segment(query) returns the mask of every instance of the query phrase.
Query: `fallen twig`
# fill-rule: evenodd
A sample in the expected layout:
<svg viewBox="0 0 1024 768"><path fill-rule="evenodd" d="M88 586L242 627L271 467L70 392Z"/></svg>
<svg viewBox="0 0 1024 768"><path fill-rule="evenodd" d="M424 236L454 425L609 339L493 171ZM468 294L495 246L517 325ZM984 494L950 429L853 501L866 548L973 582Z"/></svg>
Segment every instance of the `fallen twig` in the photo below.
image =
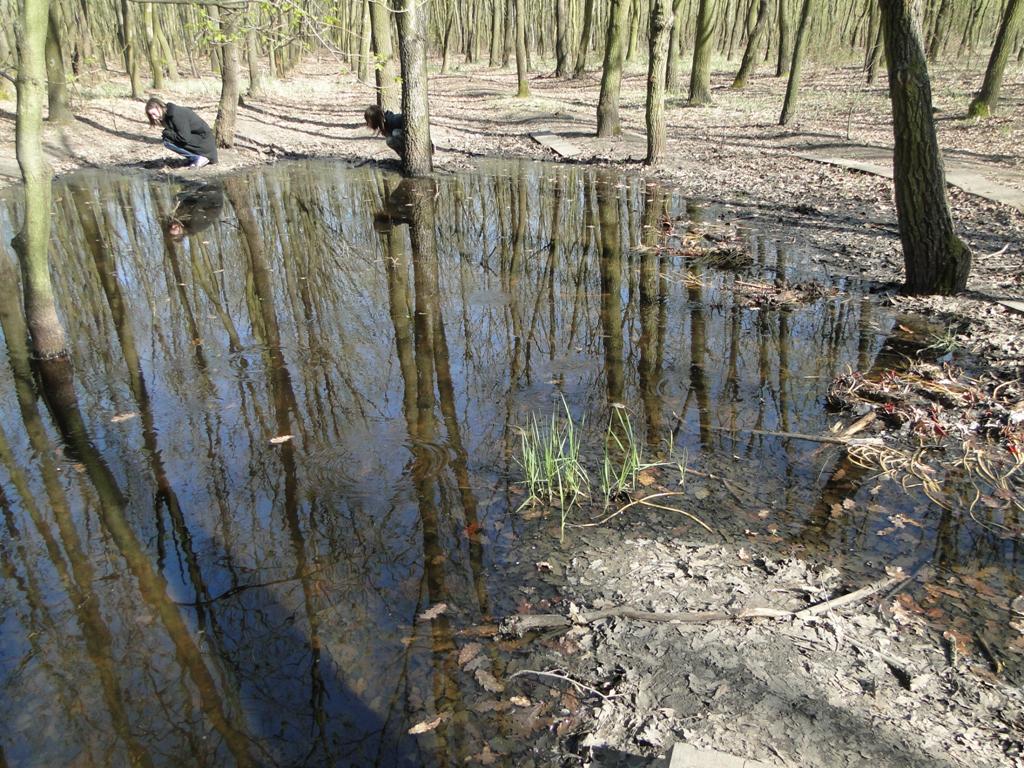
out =
<svg viewBox="0 0 1024 768"><path fill-rule="evenodd" d="M813 442L843 445L882 445L883 441L879 438L856 438L832 435L815 435L795 432L736 427L725 427L709 426L710 430L724 432L740 432Z"/></svg>
<svg viewBox="0 0 1024 768"><path fill-rule="evenodd" d="M540 671L527 669L525 670L520 670L507 677L508 681L516 677L529 674L544 677L549 677L567 681L579 689L593 693L602 699L607 700L609 696L596 689L570 677L554 671Z"/></svg>

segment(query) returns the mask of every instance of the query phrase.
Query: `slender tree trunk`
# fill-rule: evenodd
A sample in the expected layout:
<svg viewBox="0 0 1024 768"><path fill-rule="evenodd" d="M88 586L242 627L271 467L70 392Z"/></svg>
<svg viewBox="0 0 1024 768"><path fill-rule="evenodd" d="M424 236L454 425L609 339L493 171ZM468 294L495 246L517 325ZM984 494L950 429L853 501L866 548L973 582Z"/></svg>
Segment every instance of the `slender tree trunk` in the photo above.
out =
<svg viewBox="0 0 1024 768"><path fill-rule="evenodd" d="M372 40L370 16L370 0L363 0L362 5L360 44L359 58L357 70L357 78L362 83L368 82L369 78L369 67L371 63L371 44Z"/></svg>
<svg viewBox="0 0 1024 768"><path fill-rule="evenodd" d="M628 46L625 58L626 63L632 63L636 56L639 45L640 11L640 0L631 0L630 22L629 31Z"/></svg>
<svg viewBox="0 0 1024 768"><path fill-rule="evenodd" d="M383 110L398 111L401 107L401 93L393 43L390 10L383 2L372 0L370 3L372 42L375 59L375 73L377 88L377 103Z"/></svg>
<svg viewBox="0 0 1024 768"><path fill-rule="evenodd" d="M671 93L677 93L680 88L683 51L682 53L685 18L683 11L684 0L673 0L673 23L670 36L666 72L666 90Z"/></svg>
<svg viewBox="0 0 1024 768"><path fill-rule="evenodd" d="M250 99L262 99L265 94L262 71L259 62L259 47L254 23L250 23L246 36L246 56L249 78L249 85L247 95Z"/></svg>
<svg viewBox="0 0 1024 768"><path fill-rule="evenodd" d="M872 36L873 42L868 53L866 80L869 85L873 84L875 81L884 46L883 37L883 32L880 22Z"/></svg>
<svg viewBox="0 0 1024 768"><path fill-rule="evenodd" d="M494 68L499 67L501 54L502 28L501 24L502 18L502 11L504 8L504 0L491 0L492 10L491 38L489 52L489 67Z"/></svg>
<svg viewBox="0 0 1024 768"><path fill-rule="evenodd" d="M34 355L46 359L66 354L65 334L57 313L50 277L48 251L50 232L51 183L52 171L43 154L41 145L42 109L46 79L45 51L49 10L47 0L20 0L17 44L19 63L17 78L16 153L25 187L25 215L23 227L12 243L18 256L21 269L25 312Z"/></svg>
<svg viewBox="0 0 1024 768"><path fill-rule="evenodd" d="M711 102L710 78L711 72L711 59L714 41L716 0L700 0L697 21L696 34L691 73L689 93L689 104L694 105L705 105Z"/></svg>
<svg viewBox="0 0 1024 768"><path fill-rule="evenodd" d="M221 47L222 70L221 75L222 87L214 129L215 139L218 147L229 148L233 147L237 113L240 91L237 34L237 11L225 8L220 18L220 29L223 40Z"/></svg>
<svg viewBox="0 0 1024 768"><path fill-rule="evenodd" d="M134 27L134 19L130 9L132 4L129 0L121 0L121 43L123 47L123 55L126 68L130 81L131 96L134 100L140 98L143 91L138 64L138 57Z"/></svg>
<svg viewBox="0 0 1024 768"><path fill-rule="evenodd" d="M804 0L796 39L794 47L789 79L783 108L780 118L780 125L788 125L796 111L800 80L804 56L807 47L808 33L814 8L815 0Z"/></svg>
<svg viewBox="0 0 1024 768"><path fill-rule="evenodd" d="M742 89L746 86L749 76L753 70L761 39L767 25L769 5L768 0L758 0L756 21L748 38L745 50L742 58L741 65L732 85L733 89Z"/></svg>
<svg viewBox="0 0 1024 768"><path fill-rule="evenodd" d="M990 58L981 90L970 104L969 116L982 118L990 116L997 107L1006 65L1024 18L1024 0L1009 0L1004 11L994 46Z"/></svg>
<svg viewBox="0 0 1024 768"><path fill-rule="evenodd" d="M791 36L791 24L788 6L789 0L778 0L778 10L777 17L779 34L778 39L778 55L776 69L776 77L783 77L788 75L792 56L790 36Z"/></svg>
<svg viewBox="0 0 1024 768"><path fill-rule="evenodd" d="M580 78L583 74L586 68L587 57L589 50L593 27L594 9L594 0L584 0L583 13L579 46L577 50L577 57L573 72L573 78Z"/></svg>
<svg viewBox="0 0 1024 768"><path fill-rule="evenodd" d="M48 120L52 123L63 124L71 122L74 118L70 108L66 82L66 73L62 51L58 21L56 17L56 9L51 2L49 8L47 30L45 45L45 65L47 77Z"/></svg>
<svg viewBox="0 0 1024 768"><path fill-rule="evenodd" d="M428 9L418 0L393 0L398 30L402 85L402 110L405 122L405 151L403 159L403 169L411 176L426 176L432 172L432 149L428 100L428 81L426 65L426 16Z"/></svg>
<svg viewBox="0 0 1024 768"><path fill-rule="evenodd" d="M160 52L160 48L155 29L156 23L153 3L145 3L143 11L147 48L149 58L153 88L159 90L164 87L163 81L164 75Z"/></svg>
<svg viewBox="0 0 1024 768"><path fill-rule="evenodd" d="M516 61L518 88L517 97L525 98L530 96L527 72L526 29L525 10L526 0L515 0Z"/></svg>
<svg viewBox="0 0 1024 768"><path fill-rule="evenodd" d="M667 53L670 32L673 25L672 0L651 0L649 36L649 52L646 111L647 149L646 164L655 165L664 154L666 142L665 111L665 92Z"/></svg>
<svg viewBox="0 0 1024 768"><path fill-rule="evenodd" d="M928 59L931 63L936 61L944 43L947 25L952 8L952 4L951 0L943 0L936 14L936 17L934 22L928 48Z"/></svg>
<svg viewBox="0 0 1024 768"><path fill-rule="evenodd" d="M881 5L893 116L894 139L894 177L896 204L906 271L904 290L912 294L951 294L965 290L971 265L971 252L955 233L950 211L942 158L933 121L931 87L918 19L914 12L917 0L881 0Z"/></svg>
<svg viewBox="0 0 1024 768"><path fill-rule="evenodd" d="M624 52L624 38L627 32L626 22L631 0L611 0L607 29L603 71L597 113L597 137L618 136L621 132L619 113L620 92Z"/></svg>
<svg viewBox="0 0 1024 768"><path fill-rule="evenodd" d="M569 76L568 13L567 0L555 0L556 34L556 66L555 73L556 77L563 78Z"/></svg>

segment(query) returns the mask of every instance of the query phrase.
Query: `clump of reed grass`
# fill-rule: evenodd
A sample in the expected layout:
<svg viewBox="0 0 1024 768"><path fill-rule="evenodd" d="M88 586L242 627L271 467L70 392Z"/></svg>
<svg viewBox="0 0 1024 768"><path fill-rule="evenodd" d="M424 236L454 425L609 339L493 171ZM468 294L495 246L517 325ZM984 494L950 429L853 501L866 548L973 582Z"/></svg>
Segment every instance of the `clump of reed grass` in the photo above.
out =
<svg viewBox="0 0 1024 768"><path fill-rule="evenodd" d="M605 438L603 460L601 468L601 490L606 501L613 499L625 492L635 489L638 474L647 466L643 461L643 451L625 407L616 406L610 419Z"/></svg>

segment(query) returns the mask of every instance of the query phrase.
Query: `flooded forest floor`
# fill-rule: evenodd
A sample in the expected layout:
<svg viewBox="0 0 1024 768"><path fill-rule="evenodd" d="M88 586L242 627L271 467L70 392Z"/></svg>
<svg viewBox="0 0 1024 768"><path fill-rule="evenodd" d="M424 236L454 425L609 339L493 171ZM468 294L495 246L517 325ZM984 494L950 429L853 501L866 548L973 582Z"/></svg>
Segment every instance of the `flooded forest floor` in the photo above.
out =
<svg viewBox="0 0 1024 768"><path fill-rule="evenodd" d="M841 572L823 555L802 557L779 547L769 508L749 510L764 526L708 534L680 519L676 528L650 508L623 514L606 527L569 529L561 546L556 535L533 540L523 550L543 587L524 591L521 613L547 615L533 628L507 623L492 640L517 653L504 681L477 667L480 644L463 644L457 663L494 697L479 705L506 713L524 738L535 740L534 764L648 765L678 742L780 766L1024 766L1024 599L1020 595L1020 474L1024 427L1024 314L1003 302L1024 302L1024 211L951 189L954 220L975 254L968 293L949 298L899 296L903 265L890 180L800 158L807 150L892 145L885 79L867 87L858 67L807 71L798 118L789 128L776 125L785 83L761 72L744 92L729 91L730 74L715 73L713 106L694 110L677 97L670 101L667 161L654 172L643 167L644 74L631 70L623 82L621 139L593 139L599 75L593 72L574 82L534 76L531 98L516 99L514 72L467 67L431 78L431 106L438 172L460 171L481 156L557 160L530 135L557 132L581 149L572 162L603 164L650 178L682 196L715 203L725 220L800 239L830 276L849 275L867 287L868 300L901 316L925 316L896 324L906 350L931 351L899 371L852 371L831 384L828 401L839 430L818 438L855 454L850 469L901 481L939 504L956 494L933 480L933 463L955 464L977 497L956 507L994 537L1014 576L997 589L970 572L938 574L929 563L910 571L878 559L854 574ZM235 149L222 151L220 165L194 173L209 176L280 159L323 157L396 165L391 151L361 123L373 92L327 60L305 62L289 79L269 84L267 96L240 106ZM125 82L78 86L73 125L46 127L44 145L57 171L116 166L163 173L166 153L143 119L141 103L124 98ZM974 81L959 70L939 69L934 86L940 142L1006 186L1024 191L1024 76L1010 66L1000 115L981 124L964 118ZM717 495L741 497L736 483L704 465L685 479L663 468L642 475L632 496L685 493L695 511L712 512ZM208 77L173 84L159 96L191 106L212 123L220 84ZM13 103L0 103L0 181L15 181ZM968 628L946 622L942 600L985 601L988 618ZM800 299L807 286L748 284L748 301L768 306ZM518 748L493 738L471 762L503 765ZM855 505L837 476L829 513L841 517ZM894 514L891 530L918 523ZM423 722L416 733L427 737L439 722ZM679 765L710 764L679 754ZM712 228L694 234L714 243Z"/></svg>

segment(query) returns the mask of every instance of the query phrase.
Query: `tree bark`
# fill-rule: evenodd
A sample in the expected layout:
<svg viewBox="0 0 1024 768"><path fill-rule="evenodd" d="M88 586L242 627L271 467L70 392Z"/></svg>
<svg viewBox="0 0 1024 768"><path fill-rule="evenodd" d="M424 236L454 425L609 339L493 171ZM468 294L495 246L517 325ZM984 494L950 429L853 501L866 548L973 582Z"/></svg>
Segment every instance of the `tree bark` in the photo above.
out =
<svg viewBox="0 0 1024 768"><path fill-rule="evenodd" d="M1006 65L1024 18L1024 0L1009 0L1006 6L987 68L982 88L970 104L969 113L972 117L989 117L997 107Z"/></svg>
<svg viewBox="0 0 1024 768"><path fill-rule="evenodd" d="M597 137L618 136L621 132L619 113L619 107L625 36L627 32L626 22L631 0L612 0L609 11L601 86L597 111Z"/></svg>
<svg viewBox="0 0 1024 768"><path fill-rule="evenodd" d="M783 77L788 75L791 63L791 23L787 5L790 0L778 0L778 8L777 19L779 32L778 41L778 55L776 69L776 77Z"/></svg>
<svg viewBox="0 0 1024 768"><path fill-rule="evenodd" d="M45 45L45 63L47 83L48 119L51 123L65 124L73 121L73 115L69 105L69 101L66 83L66 73L62 50L58 21L56 17L56 9L52 3L49 5L47 31Z"/></svg>
<svg viewBox="0 0 1024 768"><path fill-rule="evenodd" d="M780 118L780 125L784 126L789 124L796 111L803 60L807 44L808 33L814 8L815 0L804 0L796 39L794 47L785 100Z"/></svg>
<svg viewBox="0 0 1024 768"><path fill-rule="evenodd" d="M568 26L569 21L568 14L567 0L555 0L556 36L555 46L556 50L556 66L555 73L556 77L563 78L569 76L569 48L568 37L569 33Z"/></svg>
<svg viewBox="0 0 1024 768"><path fill-rule="evenodd" d="M647 165L655 165L664 154L666 142L665 111L665 90L668 38L673 25L672 0L651 0L649 35L649 52L646 111L647 143L647 155L645 161Z"/></svg>
<svg viewBox="0 0 1024 768"><path fill-rule="evenodd" d="M426 65L426 14L428 9L418 0L393 0L397 20L402 82L402 110L405 122L405 152L402 160L404 172L413 176L426 176L432 172L432 149L428 101L428 81Z"/></svg>
<svg viewBox="0 0 1024 768"><path fill-rule="evenodd" d="M500 33L502 30L501 24L502 16L501 12L504 7L504 0L491 0L492 6L491 40L489 50L489 67L494 68L499 67L501 54L501 45L502 37Z"/></svg>
<svg viewBox="0 0 1024 768"><path fill-rule="evenodd" d="M240 91L238 71L237 18L236 11L225 9L220 18L220 28L223 39L221 46L222 69L221 73L222 87L214 129L215 139L218 147L233 148L237 113Z"/></svg>
<svg viewBox="0 0 1024 768"><path fill-rule="evenodd" d="M156 33L156 26L155 11L153 3L146 3L143 8L144 26L153 88L159 90L164 87L163 78L164 76L159 43Z"/></svg>
<svg viewBox="0 0 1024 768"><path fill-rule="evenodd" d="M738 90L745 88L750 74L753 70L761 39L767 25L769 4L767 0L759 0L756 21L748 39L739 70L731 87Z"/></svg>
<svg viewBox="0 0 1024 768"><path fill-rule="evenodd" d="M43 154L41 142L43 100L45 88L45 48L47 33L49 4L47 0L20 0L17 43L19 63L17 78L16 154L25 188L25 214L23 227L12 243L18 256L21 269L25 312L34 355L45 360L66 354L65 334L56 310L49 269L48 248L50 233L51 182L52 171Z"/></svg>
<svg viewBox="0 0 1024 768"><path fill-rule="evenodd" d="M933 121L931 88L926 59L915 9L918 0L881 0L881 4L894 132L894 177L896 204L906 272L904 291L913 294L951 294L965 290L971 264L971 252L955 233L949 206L942 158Z"/></svg>
<svg viewBox="0 0 1024 768"><path fill-rule="evenodd" d="M685 18L683 11L684 0L673 0L673 14L674 20L670 34L666 74L666 88L668 92L675 93L679 91L681 78L683 38Z"/></svg>
<svg viewBox="0 0 1024 768"><path fill-rule="evenodd" d="M120 35L126 70L130 80L131 96L134 100L140 98L143 91L140 76L138 64L138 57L135 39L134 22L130 9L131 3L127 0L121 0L121 22Z"/></svg>
<svg viewBox="0 0 1024 768"><path fill-rule="evenodd" d="M573 79L579 78L584 74L592 34L594 10L594 0L584 0L583 13L579 46L577 50L577 57L573 72Z"/></svg>
<svg viewBox="0 0 1024 768"><path fill-rule="evenodd" d="M711 102L710 78L711 72L711 60L714 40L716 0L700 0L697 21L696 34L691 73L689 93L689 104L694 105L705 105Z"/></svg>
<svg viewBox="0 0 1024 768"><path fill-rule="evenodd" d="M530 96L527 72L527 60L526 43L525 0L515 0L515 28L516 40L515 45L518 88L517 97L524 98Z"/></svg>
<svg viewBox="0 0 1024 768"><path fill-rule="evenodd" d="M401 94L394 50L391 26L391 13L384 2L370 1L372 46L375 57L375 76L377 88L377 103L383 110L396 111L401 110Z"/></svg>

